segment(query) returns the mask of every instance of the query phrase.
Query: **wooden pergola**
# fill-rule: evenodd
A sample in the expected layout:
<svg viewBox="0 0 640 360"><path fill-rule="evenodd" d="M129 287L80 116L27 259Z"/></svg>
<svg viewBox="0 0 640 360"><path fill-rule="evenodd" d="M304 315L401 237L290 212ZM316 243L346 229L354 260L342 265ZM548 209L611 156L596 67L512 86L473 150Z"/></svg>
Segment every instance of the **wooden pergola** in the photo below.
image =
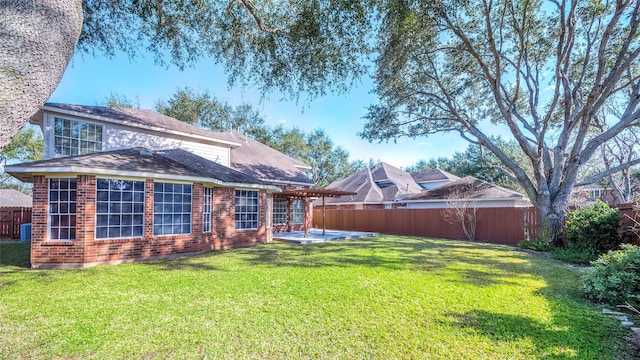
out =
<svg viewBox="0 0 640 360"><path fill-rule="evenodd" d="M274 194L274 197L292 197L303 198L305 202L305 210L309 198L322 198L322 233L324 236L326 232L325 225L325 197L338 197L348 195L355 195L358 193L338 190L324 189L296 189L294 190L288 190L277 193ZM304 210L304 236L307 237L308 230L307 225L307 212Z"/></svg>

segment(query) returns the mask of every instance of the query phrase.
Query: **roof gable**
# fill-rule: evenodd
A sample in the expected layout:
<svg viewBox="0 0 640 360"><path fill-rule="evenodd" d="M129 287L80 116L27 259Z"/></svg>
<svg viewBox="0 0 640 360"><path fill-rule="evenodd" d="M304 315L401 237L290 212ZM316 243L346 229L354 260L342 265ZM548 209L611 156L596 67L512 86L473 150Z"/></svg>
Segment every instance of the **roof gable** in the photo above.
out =
<svg viewBox="0 0 640 360"><path fill-rule="evenodd" d="M332 182L325 188L355 192L358 194L329 199L326 201L335 203L354 202L360 202L367 203L374 202L393 201L405 195L417 193L423 189L413 180L410 174L404 171L386 163L380 163L370 168L366 168L346 178Z"/></svg>
<svg viewBox="0 0 640 360"><path fill-rule="evenodd" d="M152 110L144 109L120 108L113 108L102 106L94 106L51 103L46 103L42 109L53 112L57 112L109 122L121 123L125 125L142 128L164 133L177 133L183 135L204 138L210 141L224 144L228 147L232 147L240 145L217 136L217 132L206 130Z"/></svg>

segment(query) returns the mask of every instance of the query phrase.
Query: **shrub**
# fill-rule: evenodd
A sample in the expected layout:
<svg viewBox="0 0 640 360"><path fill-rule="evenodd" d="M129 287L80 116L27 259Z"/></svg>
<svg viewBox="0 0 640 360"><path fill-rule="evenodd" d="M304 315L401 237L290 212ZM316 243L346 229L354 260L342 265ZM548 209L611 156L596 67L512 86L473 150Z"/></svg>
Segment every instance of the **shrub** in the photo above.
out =
<svg viewBox="0 0 640 360"><path fill-rule="evenodd" d="M626 302L637 305L640 288L640 247L623 243L622 250L612 251L601 256L592 263L592 268L586 271L582 278L582 287L587 297L602 302L606 302L612 305L622 304Z"/></svg>
<svg viewBox="0 0 640 360"><path fill-rule="evenodd" d="M532 239L534 240L523 240L517 244L521 248L539 251L543 251L547 252L551 250L553 248L552 247L549 243L542 240L536 239Z"/></svg>
<svg viewBox="0 0 640 360"><path fill-rule="evenodd" d="M571 212L568 217L566 224L567 241L570 248L582 251L592 251L596 256L611 250L617 249L620 243L620 238L618 234L620 217L618 214L618 209L612 209L605 203L599 200L594 204Z"/></svg>
<svg viewBox="0 0 640 360"><path fill-rule="evenodd" d="M549 250L553 255L555 259L565 262L569 263L578 264L587 264L597 259L598 255L593 249L589 248L583 248L572 246L571 245L567 247L554 247Z"/></svg>

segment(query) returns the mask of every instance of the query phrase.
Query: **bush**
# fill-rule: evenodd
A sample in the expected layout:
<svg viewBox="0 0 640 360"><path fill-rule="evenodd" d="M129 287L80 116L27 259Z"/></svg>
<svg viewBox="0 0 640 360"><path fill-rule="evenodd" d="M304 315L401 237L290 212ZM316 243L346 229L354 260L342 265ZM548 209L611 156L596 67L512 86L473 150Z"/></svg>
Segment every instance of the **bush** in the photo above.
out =
<svg viewBox="0 0 640 360"><path fill-rule="evenodd" d="M547 242L537 239L533 239L535 240L522 240L522 241L518 243L518 246L525 249L529 249L531 250L549 252L552 248L552 246Z"/></svg>
<svg viewBox="0 0 640 360"><path fill-rule="evenodd" d="M618 233L620 217L618 214L618 209L612 209L605 203L599 200L594 204L574 211L569 214L566 224L567 241L570 248L586 252L590 251L597 255L619 248L620 243L620 238Z"/></svg>
<svg viewBox="0 0 640 360"><path fill-rule="evenodd" d="M590 248L581 248L569 245L571 246L565 247L555 247L550 250L554 257L556 259L564 262L576 264L587 264L597 259L598 258L598 254L594 252L594 250Z"/></svg>
<svg viewBox="0 0 640 360"><path fill-rule="evenodd" d="M622 250L612 251L601 256L592 263L592 268L586 271L582 278L582 286L583 290L588 297L594 300L608 303L612 305L617 305L628 302L634 305L638 305L638 297L640 289L640 247L623 243Z"/></svg>

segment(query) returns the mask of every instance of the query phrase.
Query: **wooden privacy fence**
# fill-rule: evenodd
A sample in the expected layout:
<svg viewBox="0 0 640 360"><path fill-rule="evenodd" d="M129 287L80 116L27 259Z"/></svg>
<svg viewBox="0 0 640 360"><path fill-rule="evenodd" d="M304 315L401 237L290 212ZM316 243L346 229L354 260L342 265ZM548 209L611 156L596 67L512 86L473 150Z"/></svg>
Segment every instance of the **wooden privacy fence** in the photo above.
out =
<svg viewBox="0 0 640 360"><path fill-rule="evenodd" d="M31 223L32 209L23 207L0 207L0 239L20 239L20 225L26 223Z"/></svg>
<svg viewBox="0 0 640 360"><path fill-rule="evenodd" d="M376 232L387 234L406 235L445 238L450 239L465 239L465 235L459 222L453 223L446 221L445 209L381 209L369 210L325 209L325 224L328 229ZM532 207L522 208L477 208L476 240L504 244L514 245L523 240L534 238L537 224L536 210ZM322 208L315 208L313 215L313 227L322 227Z"/></svg>

